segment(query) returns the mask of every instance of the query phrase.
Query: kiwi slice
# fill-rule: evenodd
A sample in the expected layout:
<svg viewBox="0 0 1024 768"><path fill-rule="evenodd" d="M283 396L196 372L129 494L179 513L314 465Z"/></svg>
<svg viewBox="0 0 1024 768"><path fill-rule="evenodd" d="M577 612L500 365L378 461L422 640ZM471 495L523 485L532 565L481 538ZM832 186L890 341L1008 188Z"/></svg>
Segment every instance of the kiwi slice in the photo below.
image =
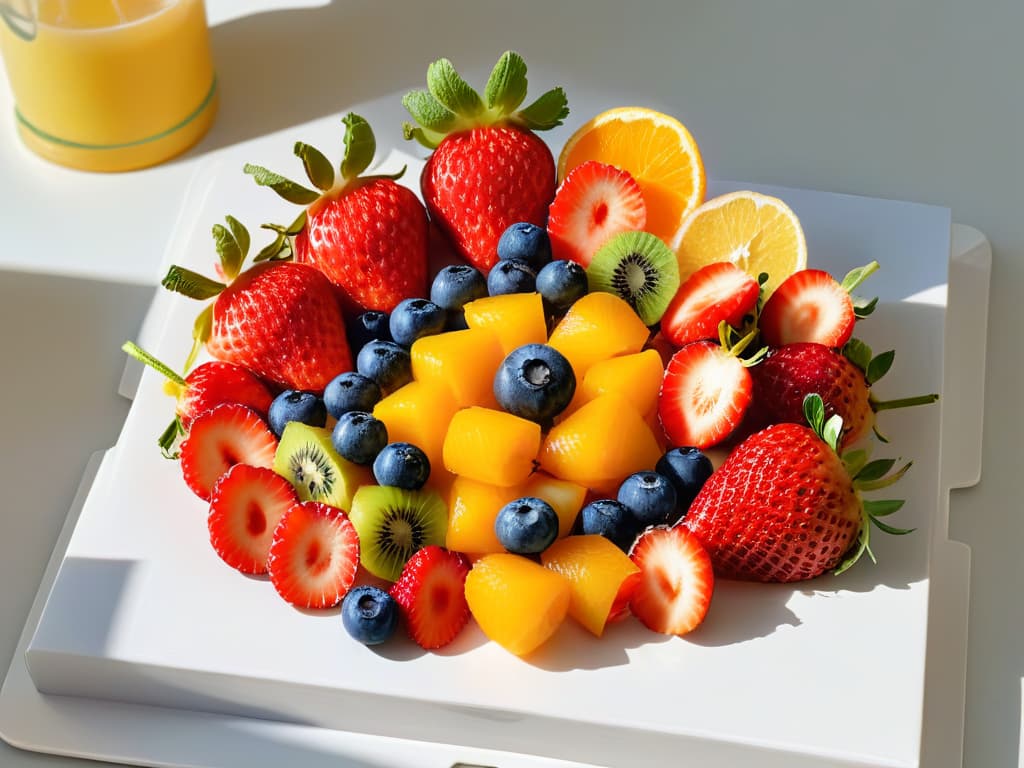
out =
<svg viewBox="0 0 1024 768"><path fill-rule="evenodd" d="M397 581L405 564L416 551L428 545L444 546L447 531L448 511L444 502L435 492L422 490L412 491L389 486L366 485L358 489L353 499L349 517L359 535L361 564L372 574L388 581Z"/></svg>
<svg viewBox="0 0 1024 768"><path fill-rule="evenodd" d="M651 326L659 321L679 288L680 282L677 256L661 239L647 232L630 231L616 234L597 250L586 270L590 292L601 291L614 294L627 301L646 325Z"/></svg>
<svg viewBox="0 0 1024 768"><path fill-rule="evenodd" d="M344 459L333 448L330 430L293 421L286 424L276 451L273 466L274 471L291 482L301 501L317 501L345 510L349 509L353 495L360 485L372 481L369 470Z"/></svg>

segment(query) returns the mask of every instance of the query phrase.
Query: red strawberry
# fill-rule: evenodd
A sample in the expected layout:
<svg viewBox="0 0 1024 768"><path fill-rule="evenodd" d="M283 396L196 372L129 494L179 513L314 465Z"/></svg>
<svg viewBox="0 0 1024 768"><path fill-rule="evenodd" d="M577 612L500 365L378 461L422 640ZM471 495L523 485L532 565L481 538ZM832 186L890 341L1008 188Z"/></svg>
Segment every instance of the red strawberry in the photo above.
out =
<svg viewBox="0 0 1024 768"><path fill-rule="evenodd" d="M654 631L666 634L684 635L699 625L704 619L710 603L714 586L714 577L711 560L696 536L682 527L657 527L646 530L637 540L630 553L631 558L641 570L639 583L630 602L630 609L645 626Z"/></svg>
<svg viewBox="0 0 1024 768"><path fill-rule="evenodd" d="M873 560L869 545L869 522L886 532L900 534L910 531L891 527L877 518L899 510L901 501L861 501L859 489L881 488L895 482L909 469L909 464L888 477L883 477L895 463L888 459L868 463L865 451L857 451L841 459L833 449L842 425L838 416L825 422L822 401L812 395L808 400L813 427L789 423L774 425L742 441L703 486L680 525L695 533L709 553L716 573L719 577L786 582L813 578L838 566L840 572L854 563L865 550Z"/></svg>
<svg viewBox="0 0 1024 768"><path fill-rule="evenodd" d="M465 555L434 545L429 545L417 551L405 565L399 578L391 588L391 594L402 609L410 636L420 646L428 649L439 648L451 642L468 621L470 611L463 592L470 565Z"/></svg>
<svg viewBox="0 0 1024 768"><path fill-rule="evenodd" d="M680 287L661 320L661 331L668 340L679 347L693 341L718 338L720 322L736 327L742 324L744 316L754 310L760 291L757 280L730 262L716 262L705 266L693 273Z"/></svg>
<svg viewBox="0 0 1024 768"><path fill-rule="evenodd" d="M181 445L181 468L186 484L197 496L209 501L215 484L233 465L240 464L268 468L272 466L278 441L264 421L250 408L236 404L223 404L201 414L192 421L188 435Z"/></svg>
<svg viewBox="0 0 1024 768"><path fill-rule="evenodd" d="M287 511L275 529L268 559L268 568L271 582L283 599L299 608L322 609L334 607L340 602L354 583L359 563L359 542L357 533L344 511L320 502L307 501L294 504Z"/></svg>
<svg viewBox="0 0 1024 768"><path fill-rule="evenodd" d="M299 501L295 491L290 483L271 469L236 463L218 480L212 491L208 521L211 544L221 559L231 567L248 574L262 574L267 572L267 562L276 526L287 510Z"/></svg>
<svg viewBox="0 0 1024 768"><path fill-rule="evenodd" d="M776 347L799 342L813 342L832 347L841 347L851 338L856 319L872 313L877 300L866 301L852 296L850 292L879 267L876 261L852 271L839 283L829 274L821 270L807 269L796 272L785 279L768 298L760 314L759 321L763 341L766 345Z"/></svg>
<svg viewBox="0 0 1024 768"><path fill-rule="evenodd" d="M296 261L310 264L323 272L360 311L369 310L390 312L401 300L425 295L427 288L428 231L426 211L413 191L396 183L397 176L360 176L373 160L376 144L373 132L366 120L352 112L342 118L346 127L344 155L340 165L341 178L336 179L331 163L318 151L309 145L298 143L295 148L316 191L288 181L262 167L247 164L244 171L253 175L257 183L271 187L287 200L309 206L306 212L290 227L279 227L278 248L286 248L286 237L293 234Z"/></svg>
<svg viewBox="0 0 1024 768"><path fill-rule="evenodd" d="M750 414L751 423L755 428L783 422L804 423L803 402L807 394L818 393L824 402L826 417L837 414L843 418L844 431L840 445L847 446L857 442L874 429L884 441L875 424L875 412L884 410L934 402L938 395L929 395L886 401L875 399L870 387L888 371L894 357L891 351L872 357L870 347L853 338L841 352L821 344L809 343L790 344L773 351L758 365L752 369L754 393Z"/></svg>
<svg viewBox="0 0 1024 768"><path fill-rule="evenodd" d="M711 341L700 341L686 345L674 354L666 368L659 395L658 410L659 420L672 446L691 446L703 449L721 442L740 424L750 403L752 395L752 380L746 361L739 359L737 350L730 351Z"/></svg>
<svg viewBox="0 0 1024 768"><path fill-rule="evenodd" d="M641 189L635 180L627 171L596 161L587 161L574 168L560 185L550 206L547 227L554 259L573 260L587 267L598 249L611 237L622 232L644 230L647 219L647 210Z"/></svg>
<svg viewBox="0 0 1024 768"><path fill-rule="evenodd" d="M446 233L461 256L485 273L497 262L497 243L503 231L516 222L529 222L543 228L555 189L555 165L549 147L532 132L558 127L569 112L562 89L552 89L526 108L519 109L527 91L526 66L519 55L508 51L499 59L487 83L483 98L460 77L449 60L443 58L431 64L427 73L427 89L406 94L402 102L418 125L404 124L404 135L434 150L421 175L421 190L432 220Z"/></svg>

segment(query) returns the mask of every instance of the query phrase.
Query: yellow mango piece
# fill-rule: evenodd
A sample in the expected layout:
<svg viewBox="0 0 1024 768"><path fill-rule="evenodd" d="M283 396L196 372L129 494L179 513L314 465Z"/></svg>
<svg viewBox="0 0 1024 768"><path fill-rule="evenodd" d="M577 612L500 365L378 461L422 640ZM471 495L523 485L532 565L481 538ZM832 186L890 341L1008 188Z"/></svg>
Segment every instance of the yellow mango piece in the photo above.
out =
<svg viewBox="0 0 1024 768"><path fill-rule="evenodd" d="M450 420L458 408L447 388L432 383L411 381L381 400L374 406L373 415L384 423L387 429L389 442L409 442L423 450L430 462L433 475L435 468L443 470L443 444Z"/></svg>
<svg viewBox="0 0 1024 768"><path fill-rule="evenodd" d="M571 597L567 613L598 638L602 635L618 595L628 579L636 580L640 571L639 567L621 550L606 537L598 535L581 535L558 540L540 555L543 566L559 573L567 579L571 586Z"/></svg>
<svg viewBox="0 0 1024 768"><path fill-rule="evenodd" d="M590 401L603 394L611 393L620 395L627 399L641 415L646 416L657 412L659 392L664 374L664 369L659 353L652 348L633 354L624 355L597 362L589 368L577 392L582 404Z"/></svg>
<svg viewBox="0 0 1024 768"><path fill-rule="evenodd" d="M516 656L525 656L547 641L564 620L571 598L571 583L560 574L519 555L500 553L486 555L475 561L466 579L465 594L471 613L486 636Z"/></svg>
<svg viewBox="0 0 1024 768"><path fill-rule="evenodd" d="M628 303L613 294L602 292L593 292L575 302L551 333L548 344L563 354L571 363L578 381L582 381L591 366L600 361L620 355L637 353L642 349L651 333Z"/></svg>
<svg viewBox="0 0 1024 768"><path fill-rule="evenodd" d="M559 538L567 536L572 528L577 516L583 505L587 492L587 487L570 481L559 479L542 472L535 472L522 488L521 496L539 498L551 505L559 518Z"/></svg>
<svg viewBox="0 0 1024 768"><path fill-rule="evenodd" d="M496 333L492 330L483 328L471 328L466 330L452 331L419 338L411 346L412 375L415 380L446 387L459 407L478 405L497 408L497 403L493 393L494 376L505 355Z"/></svg>
<svg viewBox="0 0 1024 768"><path fill-rule="evenodd" d="M541 440L541 430L538 424L502 411L475 406L460 410L452 417L443 444L443 464L449 472L485 483L506 487L523 483L531 473Z"/></svg>
<svg viewBox="0 0 1024 768"><path fill-rule="evenodd" d="M446 541L447 549L475 555L480 554L504 552L504 548L499 541L495 532L495 521L500 508L524 495L519 486L500 487L463 477L457 476L451 486L449 497L449 520Z"/></svg>
<svg viewBox="0 0 1024 768"><path fill-rule="evenodd" d="M467 325L472 329L489 329L498 336L504 356L520 346L532 343L545 343L547 339L547 325L541 296L537 293L516 293L483 298L467 303L464 307L464 313Z"/></svg>
<svg viewBox="0 0 1024 768"><path fill-rule="evenodd" d="M624 478L635 472L653 469L662 452L645 419L628 403L627 399L615 394L604 394L587 403L551 429L544 440L538 459L542 469L558 478L571 481L604 493L615 489Z"/></svg>

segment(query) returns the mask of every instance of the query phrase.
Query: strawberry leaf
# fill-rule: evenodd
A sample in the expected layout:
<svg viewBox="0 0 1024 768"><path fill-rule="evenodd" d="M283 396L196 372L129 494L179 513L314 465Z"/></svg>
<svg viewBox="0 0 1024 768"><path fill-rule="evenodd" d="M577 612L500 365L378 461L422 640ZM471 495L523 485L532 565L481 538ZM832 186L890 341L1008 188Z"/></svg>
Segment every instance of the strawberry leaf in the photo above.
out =
<svg viewBox="0 0 1024 768"><path fill-rule="evenodd" d="M866 372L872 357L872 350L867 344L856 338L850 338L842 350L842 354L863 372Z"/></svg>
<svg viewBox="0 0 1024 768"><path fill-rule="evenodd" d="M873 516L869 516L870 522L886 533L893 535L905 535L911 533L917 529L907 529L891 526L877 519Z"/></svg>
<svg viewBox="0 0 1024 768"><path fill-rule="evenodd" d="M869 276L879 269L879 263L875 260L866 265L854 269L847 273L841 283L842 288L850 294Z"/></svg>
<svg viewBox="0 0 1024 768"><path fill-rule="evenodd" d="M851 295L851 299L856 319L862 319L871 315L876 308L878 302L878 298L867 299L855 295Z"/></svg>
<svg viewBox="0 0 1024 768"><path fill-rule="evenodd" d="M296 142L293 149L295 155L302 160L307 177L317 188L323 191L330 190L334 182L334 170L329 160L317 149L307 144L300 142Z"/></svg>
<svg viewBox="0 0 1024 768"><path fill-rule="evenodd" d="M892 469L896 462L895 459L878 459L867 464L856 474L855 479L866 481L873 481L883 477Z"/></svg>
<svg viewBox="0 0 1024 768"><path fill-rule="evenodd" d="M866 379L869 385L872 385L879 380L888 372L894 362L895 350L890 350L873 357L865 370Z"/></svg>
<svg viewBox="0 0 1024 768"><path fill-rule="evenodd" d="M834 571L834 575L839 576L856 563L866 551L874 563L875 561L874 556L870 549L869 543L870 535L870 531L869 527L866 523L862 522L861 527L856 542Z"/></svg>
<svg viewBox="0 0 1024 768"><path fill-rule="evenodd" d="M842 461L847 472L851 478L856 477L866 464L869 457L868 451L863 449L856 449L844 453L842 457Z"/></svg>
<svg viewBox="0 0 1024 768"><path fill-rule="evenodd" d="M881 476L877 478L865 478L863 470L858 478L854 478L854 486L859 490L875 490L887 487L893 484L903 477L913 464L909 462L892 474L885 476ZM864 468L866 470L872 466L873 462Z"/></svg>
<svg viewBox="0 0 1024 768"><path fill-rule="evenodd" d="M442 58L428 65L427 78L427 86L430 93L442 106L460 117L475 118L484 110L484 104L477 93L458 73L450 60L446 58Z"/></svg>
<svg viewBox="0 0 1024 768"><path fill-rule="evenodd" d="M228 228L220 224L213 225L212 232L216 250L219 256L221 268L226 278L233 280L239 274L243 262L248 251L250 241L248 230L239 222L228 214L226 218Z"/></svg>
<svg viewBox="0 0 1024 768"><path fill-rule="evenodd" d="M173 264L161 282L162 286L170 290L198 300L205 300L220 294L227 286L223 283L211 279L188 269Z"/></svg>
<svg viewBox="0 0 1024 768"><path fill-rule="evenodd" d="M839 414L834 414L824 423L821 435L824 440L833 450L837 450L838 442L842 432L843 420Z"/></svg>
<svg viewBox="0 0 1024 768"><path fill-rule="evenodd" d="M435 131L424 128L418 127L406 121L403 125L403 137L407 140L414 140L426 148L431 150L435 149L445 137L445 133Z"/></svg>
<svg viewBox="0 0 1024 768"><path fill-rule="evenodd" d="M372 130L368 122L357 114L350 112L344 116L343 121L346 128L344 139L344 151L340 169L342 177L346 182L359 177L372 161L376 151L376 141Z"/></svg>
<svg viewBox="0 0 1024 768"><path fill-rule="evenodd" d="M190 370L199 353L212 333L213 313L213 306L212 302L201 311L194 322L192 335L193 337L193 343L184 366L185 371Z"/></svg>
<svg viewBox="0 0 1024 768"><path fill-rule="evenodd" d="M487 108L498 111L502 114L511 114L521 105L527 94L528 82L526 77L527 67L521 56L513 51L506 51L500 58L489 76L484 93L484 100Z"/></svg>
<svg viewBox="0 0 1024 768"><path fill-rule="evenodd" d="M122 346L122 350L132 358L152 368L162 375L168 380L182 387L187 387L188 385L184 378L174 371L167 365L131 341L126 341Z"/></svg>
<svg viewBox="0 0 1024 768"><path fill-rule="evenodd" d="M266 224L261 227L274 230L277 233L274 239L258 253L254 259L254 263L258 263L273 260L286 260L293 255L291 243L286 229L277 225L268 225Z"/></svg>
<svg viewBox="0 0 1024 768"><path fill-rule="evenodd" d="M824 405L821 397L817 393L807 394L803 401L803 411L805 419L815 433L821 436L824 424Z"/></svg>
<svg viewBox="0 0 1024 768"><path fill-rule="evenodd" d="M558 87L543 94L534 102L512 116L512 121L528 129L536 131L551 129L560 126L569 113L567 98L563 89Z"/></svg>
<svg viewBox="0 0 1024 768"><path fill-rule="evenodd" d="M159 437L157 442L161 450L162 455L167 459L174 460L180 458L180 453L173 450L175 444L178 438L184 435L184 429L181 423L180 418L176 416L173 420Z"/></svg>
<svg viewBox="0 0 1024 768"><path fill-rule="evenodd" d="M892 514L900 509L904 506L904 500L865 500L862 505L865 512L872 517L880 517Z"/></svg>
<svg viewBox="0 0 1024 768"><path fill-rule="evenodd" d="M321 196L316 192L300 185L263 167L247 163L243 168L243 172L252 176L258 185L270 187L280 196L289 202L301 205L310 205Z"/></svg>
<svg viewBox="0 0 1024 768"><path fill-rule="evenodd" d="M406 94L402 101L403 105L413 118L424 130L437 133L442 136L456 124L458 120L457 116L445 107L426 90L415 90ZM406 134L415 127L405 122L402 133ZM405 135L406 140L412 137Z"/></svg>

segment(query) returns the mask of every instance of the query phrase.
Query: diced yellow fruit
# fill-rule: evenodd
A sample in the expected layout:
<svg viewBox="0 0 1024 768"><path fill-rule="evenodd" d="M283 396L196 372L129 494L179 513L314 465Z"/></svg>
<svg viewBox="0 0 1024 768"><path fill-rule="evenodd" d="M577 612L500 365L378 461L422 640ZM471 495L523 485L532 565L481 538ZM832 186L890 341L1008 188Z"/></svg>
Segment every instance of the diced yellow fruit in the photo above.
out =
<svg viewBox="0 0 1024 768"><path fill-rule="evenodd" d="M568 613L594 635L601 636L621 587L626 580L640 572L639 567L621 550L607 538L599 535L569 536L555 542L540 555L544 566L559 573L571 583L571 597Z"/></svg>
<svg viewBox="0 0 1024 768"><path fill-rule="evenodd" d="M559 478L574 482L602 492L612 490L627 476L639 471L653 469L662 453L656 440L644 418L620 395L604 394L584 405L549 431L542 446L538 459L542 469Z"/></svg>
<svg viewBox="0 0 1024 768"><path fill-rule="evenodd" d="M407 442L415 445L425 452L433 468L443 468L443 444L450 420L458 409L447 388L430 383L413 381L405 385L378 402L372 414L386 425L389 442Z"/></svg>
<svg viewBox="0 0 1024 768"><path fill-rule="evenodd" d="M523 483L532 471L535 458L540 447L541 431L538 424L502 411L475 406L458 411L451 419L443 445L443 464L449 472L494 485L506 487Z"/></svg>
<svg viewBox="0 0 1024 768"><path fill-rule="evenodd" d="M515 655L524 656L537 648L547 641L563 621L569 606L571 595L570 582L560 574L518 555L502 553L485 555L475 562L466 579L465 594L471 613L486 636Z"/></svg>
<svg viewBox="0 0 1024 768"><path fill-rule="evenodd" d="M415 380L448 388L456 404L460 407L475 405L498 407L493 392L494 376L505 356L498 338L493 330L481 328L471 328L422 337L416 340L411 347L412 373Z"/></svg>
<svg viewBox="0 0 1024 768"><path fill-rule="evenodd" d="M629 304L617 296L604 292L593 292L581 298L573 304L552 332L548 344L563 354L570 361L578 381L582 381L591 366L600 361L620 355L637 353L642 349L650 334L649 330Z"/></svg>
<svg viewBox="0 0 1024 768"><path fill-rule="evenodd" d="M458 476L452 484L449 499L449 520L446 542L447 549L470 554L482 554L504 552L504 548L499 541L495 532L495 521L500 508L524 495L519 486L501 487Z"/></svg>
<svg viewBox="0 0 1024 768"><path fill-rule="evenodd" d="M591 401L599 395L611 393L623 396L642 415L656 414L660 389L664 373L660 355L656 350L648 349L638 353L619 356L598 362L589 368L577 393L582 399L580 404Z"/></svg>
<svg viewBox="0 0 1024 768"><path fill-rule="evenodd" d="M547 327L542 298L539 293L515 293L482 298L466 304L463 308L467 325L472 329L487 329L492 331L498 336L504 355L523 345L533 343L545 343L547 339Z"/></svg>
<svg viewBox="0 0 1024 768"><path fill-rule="evenodd" d="M521 496L529 496L542 499L553 507L559 519L559 527L558 538L568 535L583 505L587 491L586 487L570 481L559 479L538 471L532 475L522 489Z"/></svg>

